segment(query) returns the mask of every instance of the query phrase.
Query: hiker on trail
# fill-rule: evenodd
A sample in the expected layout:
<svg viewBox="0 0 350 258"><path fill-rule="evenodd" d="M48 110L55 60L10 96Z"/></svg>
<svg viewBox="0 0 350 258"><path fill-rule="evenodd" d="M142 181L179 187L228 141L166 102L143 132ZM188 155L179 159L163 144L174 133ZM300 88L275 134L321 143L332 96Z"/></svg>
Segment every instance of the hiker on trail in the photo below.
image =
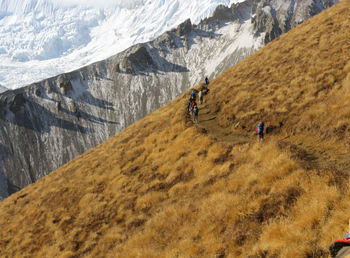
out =
<svg viewBox="0 0 350 258"><path fill-rule="evenodd" d="M189 100L187 109L190 114L192 110L192 98L189 99Z"/></svg>
<svg viewBox="0 0 350 258"><path fill-rule="evenodd" d="M203 91L204 95L208 94L210 91L208 87L209 83L209 81L207 77L205 79L204 85L203 85L201 90Z"/></svg>
<svg viewBox="0 0 350 258"><path fill-rule="evenodd" d="M350 229L350 219L349 222L349 233L348 231L343 240L336 240L329 248L330 253L332 257L341 258L349 258L350 256L350 233L349 235Z"/></svg>
<svg viewBox="0 0 350 258"><path fill-rule="evenodd" d="M196 101L196 94L194 90L191 91L193 92L191 92L188 104L188 112L190 112L191 114L193 107L192 102Z"/></svg>
<svg viewBox="0 0 350 258"><path fill-rule="evenodd" d="M196 103L193 108L193 117L194 123L198 123L198 117L199 109Z"/></svg>
<svg viewBox="0 0 350 258"><path fill-rule="evenodd" d="M200 90L198 96L199 94L199 102L202 106L203 102L203 95L204 95L202 90Z"/></svg>
<svg viewBox="0 0 350 258"><path fill-rule="evenodd" d="M194 100L195 101L197 96L196 95L195 90L192 90L191 95L192 100Z"/></svg>
<svg viewBox="0 0 350 258"><path fill-rule="evenodd" d="M264 136L264 122L262 121L260 122L259 123L256 130L257 131L258 139L259 140L261 140L259 141L263 140Z"/></svg>
<svg viewBox="0 0 350 258"><path fill-rule="evenodd" d="M195 105L196 107L197 105L196 101L193 100L191 103L191 108L192 114L193 116L194 109Z"/></svg>
<svg viewBox="0 0 350 258"><path fill-rule="evenodd" d="M207 76L205 79L205 87L207 88L209 84L209 81Z"/></svg>

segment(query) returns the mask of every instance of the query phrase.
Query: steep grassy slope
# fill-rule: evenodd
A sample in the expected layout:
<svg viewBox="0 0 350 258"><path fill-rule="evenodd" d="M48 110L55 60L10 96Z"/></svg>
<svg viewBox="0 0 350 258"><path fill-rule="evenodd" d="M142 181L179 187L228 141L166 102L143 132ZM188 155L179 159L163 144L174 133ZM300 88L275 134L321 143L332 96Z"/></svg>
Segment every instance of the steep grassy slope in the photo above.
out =
<svg viewBox="0 0 350 258"><path fill-rule="evenodd" d="M211 92L200 110L199 125L193 125L186 113L187 93L128 128L122 133L82 155L36 183L11 196L0 204L0 257L84 257L228 257L247 256L312 257L327 256L328 244L344 235L350 211L348 170L350 166L349 144L350 130L350 1L344 0L339 4L293 30L212 81L210 85ZM267 123L268 133L264 142L257 142L254 133L256 122L261 119Z"/></svg>

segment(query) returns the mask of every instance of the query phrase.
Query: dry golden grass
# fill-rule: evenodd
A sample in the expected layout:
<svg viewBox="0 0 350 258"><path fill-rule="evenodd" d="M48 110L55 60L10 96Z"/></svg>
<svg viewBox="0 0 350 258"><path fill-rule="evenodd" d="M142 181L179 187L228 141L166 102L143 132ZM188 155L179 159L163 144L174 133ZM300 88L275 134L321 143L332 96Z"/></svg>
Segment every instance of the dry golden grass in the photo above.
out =
<svg viewBox="0 0 350 258"><path fill-rule="evenodd" d="M341 3L299 26L212 81L210 94L200 113L198 126L194 126L185 113L187 93L128 128L123 132L3 201L0 205L0 257L264 257L268 256L287 257L316 257L327 256L329 246L334 239L343 237L350 214L349 187L350 147L350 40L350 4L348 0ZM254 129L259 119L265 120L269 132L263 144L255 141Z"/></svg>

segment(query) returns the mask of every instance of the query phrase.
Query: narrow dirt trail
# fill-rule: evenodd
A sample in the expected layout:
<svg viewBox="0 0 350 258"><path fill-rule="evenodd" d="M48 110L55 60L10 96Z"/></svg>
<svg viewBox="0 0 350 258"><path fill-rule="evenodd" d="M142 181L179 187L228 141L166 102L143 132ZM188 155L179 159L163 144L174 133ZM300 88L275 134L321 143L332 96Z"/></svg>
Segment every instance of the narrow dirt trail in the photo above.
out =
<svg viewBox="0 0 350 258"><path fill-rule="evenodd" d="M286 148L292 152L296 152L296 156L302 155L301 159L304 161L308 169L335 169L341 171L350 171L350 146L344 146L341 142L335 143L325 142L316 137L304 135L295 136L275 135L266 135L266 140L273 139L278 141L281 143L280 148ZM198 104L199 110L198 124L195 125L203 132L216 139L216 140L225 144L244 144L256 141L258 141L254 132L250 134L242 130L232 130L229 128L224 128L219 125L216 119L216 113L211 112L208 104L204 102L202 105ZM209 95L204 97L211 97Z"/></svg>
<svg viewBox="0 0 350 258"><path fill-rule="evenodd" d="M308 159L310 164L314 164L312 167L319 169L335 169L339 171L343 171L348 173L350 170L350 146L345 144L341 140L333 142L324 141L316 136L314 137L303 135L299 136L292 136L285 140L304 150L307 156L306 159Z"/></svg>
<svg viewBox="0 0 350 258"><path fill-rule="evenodd" d="M247 133L243 131L235 130L231 130L227 128L220 127L216 120L216 114L210 112L209 105L205 103L201 104L203 105L198 104L199 110L199 116L198 118L199 122L195 125L202 129L202 131L206 131L209 135L215 138L220 142L231 144L242 144L249 143L253 138Z"/></svg>

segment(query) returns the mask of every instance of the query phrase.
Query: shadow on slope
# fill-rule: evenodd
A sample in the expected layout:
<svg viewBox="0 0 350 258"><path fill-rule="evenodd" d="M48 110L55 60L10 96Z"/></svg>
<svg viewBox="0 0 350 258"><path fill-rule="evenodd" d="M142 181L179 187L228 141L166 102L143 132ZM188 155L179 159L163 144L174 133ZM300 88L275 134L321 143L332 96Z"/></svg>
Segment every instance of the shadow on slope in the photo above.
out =
<svg viewBox="0 0 350 258"><path fill-rule="evenodd" d="M159 50L154 48L150 50L150 47L146 45L142 45L133 53L129 55L122 60L122 64L118 65L117 71L127 74L138 75L146 75L149 73L168 73L173 72L177 73L184 72L189 72L188 68L183 66L172 63L168 61L159 54Z"/></svg>
<svg viewBox="0 0 350 258"><path fill-rule="evenodd" d="M172 63L165 59L162 55L167 55L175 52L170 50L174 50L184 48L186 52L189 49L196 43L194 39L197 37L214 39L221 36L221 34L206 31L199 29L192 29L181 37L172 32L167 32L162 35L154 42L151 45L143 44L138 45L136 51L124 57L121 63L117 65L116 71L122 73L136 75L146 75L150 73L160 74L163 73L178 73L191 72L187 67L178 64Z"/></svg>
<svg viewBox="0 0 350 258"><path fill-rule="evenodd" d="M42 133L46 133L50 131L50 127L53 126L60 128L66 129L72 131L78 131L85 134L90 132L88 131L92 129L88 129L73 122L58 118L56 114L39 104L34 100L28 97L25 97L24 93L18 93L8 98L14 98L14 99L9 106L9 110L3 107L0 113L0 119L5 123L7 122L15 124L20 127L22 127ZM40 117L37 116L33 117L33 113L40 115ZM43 123L42 119L45 119L45 123ZM31 111L35 110L35 112Z"/></svg>
<svg viewBox="0 0 350 258"><path fill-rule="evenodd" d="M82 68L78 71L76 71L62 75L61 75L63 82L69 86L61 86L63 87L67 87L66 94L62 94L62 89L56 86L56 80L60 79L55 77L47 80L48 87L49 89L36 85L41 91L41 97L42 97L51 101L55 101L47 95L46 90L48 90L61 96L61 98L66 97L83 102L90 105L107 110L114 111L113 103L93 96L89 90L89 87L98 87L93 83L93 79L100 80L106 80L111 82L115 81L106 76L107 70L105 62L101 61L93 66L86 68ZM90 82L93 85L89 85L88 78ZM94 77L87 78L92 75ZM93 71L87 70L89 69Z"/></svg>
<svg viewBox="0 0 350 258"><path fill-rule="evenodd" d="M82 109L77 110L77 112L73 112L67 109L63 108L60 111L69 115L73 117L78 116L80 120L81 119L89 121L93 123L103 124L107 124L120 125L120 123L118 122L108 120L100 118L93 115L87 113L81 110Z"/></svg>
<svg viewBox="0 0 350 258"><path fill-rule="evenodd" d="M8 186L8 181L4 168L7 157L8 159L9 154L9 150L4 145L0 144L0 201L1 199L1 198L5 198L7 197L10 190Z"/></svg>

